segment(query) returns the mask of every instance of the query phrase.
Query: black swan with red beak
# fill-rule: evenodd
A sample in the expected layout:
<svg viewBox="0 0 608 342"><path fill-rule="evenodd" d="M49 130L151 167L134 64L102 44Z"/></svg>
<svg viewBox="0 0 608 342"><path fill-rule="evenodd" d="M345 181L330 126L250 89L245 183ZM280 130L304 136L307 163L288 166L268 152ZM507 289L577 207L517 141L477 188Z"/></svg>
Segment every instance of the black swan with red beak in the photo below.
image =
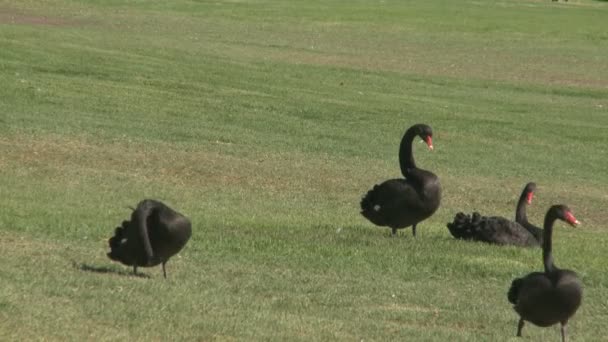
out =
<svg viewBox="0 0 608 342"><path fill-rule="evenodd" d="M540 327L546 327L560 323L562 342L566 342L566 326L569 320L576 312L582 301L582 284L576 273L570 270L558 268L554 263L552 252L552 236L554 222L559 219L568 223L573 226L579 225L579 221L575 218L568 207L563 205L554 205L548 211L545 217L544 225L542 253L544 266L544 272L533 272L522 278L518 278L513 281L508 292L508 301L514 305L515 310L520 316L517 332L517 336L521 336L522 329L526 320Z"/></svg>
<svg viewBox="0 0 608 342"><path fill-rule="evenodd" d="M404 178L391 179L375 186L361 199L361 214L370 221L379 226L386 226L392 228L392 236L396 235L397 230L411 226L415 237L417 224L431 216L439 208L441 196L441 187L438 177L429 171L418 168L415 163L412 152L412 143L415 137L419 136L428 146L432 151L433 147L432 139L433 133L430 126L423 124L416 124L408 129L405 133L400 144L399 157L400 168Z"/></svg>
<svg viewBox="0 0 608 342"><path fill-rule="evenodd" d="M181 250L191 237L191 224L188 218L159 201L147 199L140 202L132 212L130 221L123 221L120 227L115 228L115 235L110 238L108 242L111 250L107 255L111 260L117 261L129 266L133 266L133 272L137 275L137 266L150 267L162 264L164 279L166 276L165 265L170 258Z"/></svg>
<svg viewBox="0 0 608 342"><path fill-rule="evenodd" d="M524 187L516 207L515 222L503 217L493 216L489 217L483 216L476 212L471 215L466 215L461 212L457 213L452 222L447 224L448 229L453 236L458 239L477 241L501 245L530 246L539 246L542 241L543 230L529 223L526 212L526 205L531 203L536 187L535 183L530 182Z"/></svg>

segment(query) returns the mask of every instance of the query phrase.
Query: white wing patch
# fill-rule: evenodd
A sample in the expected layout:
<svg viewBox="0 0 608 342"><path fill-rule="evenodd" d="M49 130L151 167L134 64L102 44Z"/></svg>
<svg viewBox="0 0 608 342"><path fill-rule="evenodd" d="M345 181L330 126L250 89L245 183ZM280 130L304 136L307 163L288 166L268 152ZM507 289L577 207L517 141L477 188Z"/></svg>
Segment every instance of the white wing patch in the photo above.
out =
<svg viewBox="0 0 608 342"><path fill-rule="evenodd" d="M375 211L379 211L381 207L381 206L377 204L376 205L375 204L373 208L374 210Z"/></svg>

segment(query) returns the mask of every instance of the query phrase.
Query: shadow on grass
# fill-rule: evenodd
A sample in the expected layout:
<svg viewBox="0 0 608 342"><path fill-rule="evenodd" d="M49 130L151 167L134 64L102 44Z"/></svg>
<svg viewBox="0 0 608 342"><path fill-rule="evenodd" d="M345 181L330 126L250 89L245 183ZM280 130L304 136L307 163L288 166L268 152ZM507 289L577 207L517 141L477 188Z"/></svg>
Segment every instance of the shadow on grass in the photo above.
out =
<svg viewBox="0 0 608 342"><path fill-rule="evenodd" d="M82 271L89 272L105 274L114 274L122 276L136 277L140 278L144 278L148 279L151 276L141 273L133 274L133 271L119 270L111 267L101 266L95 266L83 263L78 263L74 261L72 263L73 267Z"/></svg>

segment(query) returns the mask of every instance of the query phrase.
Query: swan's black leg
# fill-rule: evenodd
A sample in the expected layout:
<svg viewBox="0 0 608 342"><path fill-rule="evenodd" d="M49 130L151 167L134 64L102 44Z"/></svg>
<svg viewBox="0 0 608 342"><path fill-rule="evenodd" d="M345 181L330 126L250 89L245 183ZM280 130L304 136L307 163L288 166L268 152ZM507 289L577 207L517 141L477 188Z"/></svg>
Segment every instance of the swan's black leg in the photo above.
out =
<svg viewBox="0 0 608 342"><path fill-rule="evenodd" d="M412 227L412 231L414 238L416 235L416 225L415 223Z"/></svg>
<svg viewBox="0 0 608 342"><path fill-rule="evenodd" d="M520 337L522 336L522 330L524 326L524 321L521 317L518 324L517 336Z"/></svg>
<svg viewBox="0 0 608 342"><path fill-rule="evenodd" d="M566 329L567 321L563 322L561 322L561 332L562 342L566 342Z"/></svg>
<svg viewBox="0 0 608 342"><path fill-rule="evenodd" d="M137 265L134 265L133 268L133 274L136 275L137 275Z"/></svg>
<svg viewBox="0 0 608 342"><path fill-rule="evenodd" d="M396 236L397 232L397 228L392 228L392 235L393 237Z"/></svg>
<svg viewBox="0 0 608 342"><path fill-rule="evenodd" d="M162 267L163 273L165 279L167 278L166 273L165 267L166 261L162 263Z"/></svg>

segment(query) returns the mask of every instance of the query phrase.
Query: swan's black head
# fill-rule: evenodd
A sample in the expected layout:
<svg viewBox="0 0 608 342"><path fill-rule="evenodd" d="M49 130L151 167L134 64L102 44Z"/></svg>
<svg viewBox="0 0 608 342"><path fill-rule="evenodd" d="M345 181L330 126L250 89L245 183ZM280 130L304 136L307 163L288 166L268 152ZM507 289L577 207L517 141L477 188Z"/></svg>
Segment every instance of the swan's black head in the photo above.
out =
<svg viewBox="0 0 608 342"><path fill-rule="evenodd" d="M579 225L580 223L574 216L569 208L565 205L555 205L550 208L550 212L554 212L553 213L557 218L566 222L573 226Z"/></svg>
<svg viewBox="0 0 608 342"><path fill-rule="evenodd" d="M535 189L536 191L536 184L533 182L529 182L531 183L527 183L524 189L525 197L526 195L526 200L527 204L531 204L534 194Z"/></svg>
<svg viewBox="0 0 608 342"><path fill-rule="evenodd" d="M419 124L412 126L412 128L417 135L428 145L429 149L433 150L433 144L432 139L433 133L431 127L425 124Z"/></svg>

